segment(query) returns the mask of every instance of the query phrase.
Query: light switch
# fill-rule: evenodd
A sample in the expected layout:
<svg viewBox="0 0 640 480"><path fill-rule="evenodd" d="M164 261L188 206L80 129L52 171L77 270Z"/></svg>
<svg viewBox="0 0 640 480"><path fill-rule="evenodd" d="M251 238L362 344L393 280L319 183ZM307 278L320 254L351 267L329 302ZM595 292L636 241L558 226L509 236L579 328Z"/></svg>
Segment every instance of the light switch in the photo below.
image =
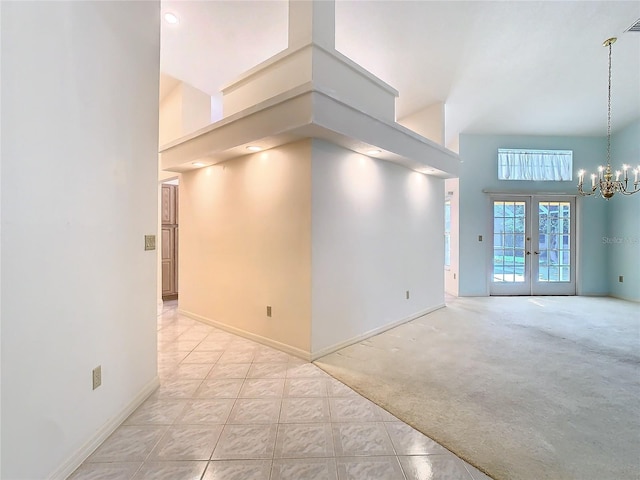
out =
<svg viewBox="0 0 640 480"><path fill-rule="evenodd" d="M481 242L483 241L483 239L482 235L478 235L478 241Z"/></svg>
<svg viewBox="0 0 640 480"><path fill-rule="evenodd" d="M156 236L154 235L145 235L145 251L148 250L155 250L156 248Z"/></svg>

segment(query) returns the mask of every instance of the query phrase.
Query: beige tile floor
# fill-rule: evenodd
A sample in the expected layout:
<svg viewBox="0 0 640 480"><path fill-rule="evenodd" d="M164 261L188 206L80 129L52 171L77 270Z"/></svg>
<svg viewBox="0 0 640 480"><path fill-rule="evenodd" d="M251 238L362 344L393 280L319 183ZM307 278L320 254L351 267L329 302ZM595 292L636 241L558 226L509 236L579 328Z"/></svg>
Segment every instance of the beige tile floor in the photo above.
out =
<svg viewBox="0 0 640 480"><path fill-rule="evenodd" d="M162 386L132 414L71 476L69 480L125 480L129 479L182 480L485 480L489 478L442 447L311 364L289 355L180 315L172 302L158 320L158 370Z"/></svg>

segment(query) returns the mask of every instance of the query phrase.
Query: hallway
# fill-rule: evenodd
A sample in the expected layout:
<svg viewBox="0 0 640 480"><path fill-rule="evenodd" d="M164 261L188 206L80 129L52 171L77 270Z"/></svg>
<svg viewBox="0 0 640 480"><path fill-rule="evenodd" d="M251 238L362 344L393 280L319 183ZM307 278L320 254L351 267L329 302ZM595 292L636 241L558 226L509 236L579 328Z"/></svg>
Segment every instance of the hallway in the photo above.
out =
<svg viewBox="0 0 640 480"><path fill-rule="evenodd" d="M289 355L177 314L175 302L167 302L165 310L158 320L158 365L161 387L126 420L84 463L68 480L122 480L126 479L181 480L366 480L487 480L488 477L311 364Z"/></svg>

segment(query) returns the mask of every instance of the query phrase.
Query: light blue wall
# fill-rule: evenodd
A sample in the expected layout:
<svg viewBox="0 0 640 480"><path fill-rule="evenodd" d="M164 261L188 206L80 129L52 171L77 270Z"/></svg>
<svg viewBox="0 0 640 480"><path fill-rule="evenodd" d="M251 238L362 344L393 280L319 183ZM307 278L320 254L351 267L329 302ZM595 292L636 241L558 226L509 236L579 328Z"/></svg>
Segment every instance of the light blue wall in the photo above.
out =
<svg viewBox="0 0 640 480"><path fill-rule="evenodd" d="M521 191L535 193L547 192L576 194L576 173L580 168L593 172L598 166L606 161L606 138L596 137L522 136L460 135L460 157L462 161L460 172L459 289L459 296L483 296L488 294L489 278L487 274L490 260L492 226L489 197L482 189L509 192ZM601 199L579 197L577 203L577 216L579 245L577 251L577 293L585 295L605 295L609 293L609 283L607 279L607 260L610 249L601 240L608 234L607 203ZM573 149L574 181L557 182L501 181L497 179L497 148ZM478 242L478 235L483 235L483 242Z"/></svg>
<svg viewBox="0 0 640 480"><path fill-rule="evenodd" d="M608 215L607 234L602 240L606 247L609 261L608 276L611 295L640 302L640 193L630 196L624 196L616 194L608 201L607 210ZM612 168L619 168L622 164L626 163L636 167L640 164L640 119L611 137L611 160ZM621 274L624 278L624 283L618 281Z"/></svg>

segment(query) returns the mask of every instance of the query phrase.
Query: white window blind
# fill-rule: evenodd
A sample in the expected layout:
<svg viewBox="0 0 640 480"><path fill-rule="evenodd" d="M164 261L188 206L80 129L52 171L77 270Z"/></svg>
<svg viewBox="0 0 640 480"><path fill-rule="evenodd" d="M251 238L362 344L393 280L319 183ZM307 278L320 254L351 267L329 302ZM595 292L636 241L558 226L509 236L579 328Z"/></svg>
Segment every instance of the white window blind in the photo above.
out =
<svg viewBox="0 0 640 480"><path fill-rule="evenodd" d="M572 181L572 156L573 152L569 150L543 150L521 149L498 149L498 179L503 180L555 181Z"/></svg>

